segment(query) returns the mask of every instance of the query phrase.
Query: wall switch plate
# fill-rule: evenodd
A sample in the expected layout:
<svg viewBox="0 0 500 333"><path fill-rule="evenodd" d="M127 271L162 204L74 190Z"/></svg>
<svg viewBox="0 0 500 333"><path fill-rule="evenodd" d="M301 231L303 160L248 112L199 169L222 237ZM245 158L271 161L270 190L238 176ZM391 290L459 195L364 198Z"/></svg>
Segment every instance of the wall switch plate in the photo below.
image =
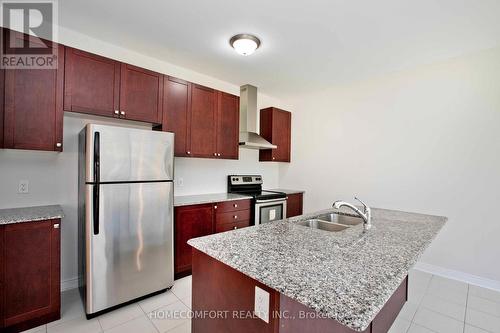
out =
<svg viewBox="0 0 500 333"><path fill-rule="evenodd" d="M255 315L267 323L269 323L269 312L270 296L269 292L266 291L256 286L255 287L255 296L254 311Z"/></svg>
<svg viewBox="0 0 500 333"><path fill-rule="evenodd" d="M19 183L18 189L18 193L22 194L26 194L29 193L29 181L27 180L20 180Z"/></svg>

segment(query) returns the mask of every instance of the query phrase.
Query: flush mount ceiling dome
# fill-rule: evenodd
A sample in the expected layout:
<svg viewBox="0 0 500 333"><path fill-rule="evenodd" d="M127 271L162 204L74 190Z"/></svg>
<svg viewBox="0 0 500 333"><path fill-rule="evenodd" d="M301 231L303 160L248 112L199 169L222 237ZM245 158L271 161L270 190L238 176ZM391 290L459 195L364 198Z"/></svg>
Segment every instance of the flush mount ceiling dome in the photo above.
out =
<svg viewBox="0 0 500 333"><path fill-rule="evenodd" d="M255 52L256 49L260 47L261 41L256 36L249 34L238 34L230 38L229 44L235 49L235 51L238 53L245 56L249 55Z"/></svg>

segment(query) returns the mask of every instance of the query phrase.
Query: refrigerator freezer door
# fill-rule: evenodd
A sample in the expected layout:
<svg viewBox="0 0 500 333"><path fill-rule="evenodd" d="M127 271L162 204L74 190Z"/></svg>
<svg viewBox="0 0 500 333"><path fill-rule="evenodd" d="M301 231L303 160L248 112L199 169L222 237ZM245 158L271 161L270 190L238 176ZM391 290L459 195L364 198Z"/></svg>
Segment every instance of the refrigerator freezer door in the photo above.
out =
<svg viewBox="0 0 500 333"><path fill-rule="evenodd" d="M86 185L87 207L85 224L86 250L86 313L91 314L131 300L172 286L174 277L173 270L173 182L156 182L154 183L127 183L92 185ZM99 232L95 235L94 228L92 198L95 186L99 186Z"/></svg>
<svg viewBox="0 0 500 333"><path fill-rule="evenodd" d="M98 146L100 162L100 182L119 182L173 180L174 146L174 134L165 132L102 125L88 124L86 130L86 165L85 169L86 175L86 182L95 182L94 148ZM96 132L98 132L98 145L95 144Z"/></svg>

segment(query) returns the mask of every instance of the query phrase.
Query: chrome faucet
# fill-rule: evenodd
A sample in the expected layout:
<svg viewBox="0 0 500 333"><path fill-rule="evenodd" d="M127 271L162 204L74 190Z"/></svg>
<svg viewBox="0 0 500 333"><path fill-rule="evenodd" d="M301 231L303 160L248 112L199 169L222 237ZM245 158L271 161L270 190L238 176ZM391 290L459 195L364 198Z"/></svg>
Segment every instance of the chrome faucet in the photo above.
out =
<svg viewBox="0 0 500 333"><path fill-rule="evenodd" d="M336 201L332 204L335 209L339 209L343 206L346 206L350 208L364 220L364 225L365 229L369 229L372 227L371 220L371 210L369 206L368 206L362 201L356 197L354 198L361 203L364 207L364 208L363 212L358 209L357 207L352 204L340 200Z"/></svg>

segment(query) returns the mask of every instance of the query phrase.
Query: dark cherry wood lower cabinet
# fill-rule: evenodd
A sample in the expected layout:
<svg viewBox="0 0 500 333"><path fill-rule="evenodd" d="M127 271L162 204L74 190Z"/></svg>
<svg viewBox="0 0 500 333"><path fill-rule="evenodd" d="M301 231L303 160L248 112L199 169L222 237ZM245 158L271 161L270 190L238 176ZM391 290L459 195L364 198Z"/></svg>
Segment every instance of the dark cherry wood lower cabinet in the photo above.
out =
<svg viewBox="0 0 500 333"><path fill-rule="evenodd" d="M0 226L0 332L18 332L60 319L60 219L42 221L19 223Z"/></svg>
<svg viewBox="0 0 500 333"><path fill-rule="evenodd" d="M202 204L200 205L194 205L175 207L174 212L174 274L176 279L192 274L191 273L192 248L187 243L188 239L208 235L213 233L213 204Z"/></svg>
<svg viewBox="0 0 500 333"><path fill-rule="evenodd" d="M175 280L191 274L192 262L192 248L187 243L188 239L204 236L215 233L223 232L250 226L253 222L251 215L251 200L244 200L228 201L215 203L180 206L174 208L174 272Z"/></svg>
<svg viewBox="0 0 500 333"><path fill-rule="evenodd" d="M288 194L287 205L287 213L286 217L288 218L301 215L303 214L303 193L295 193L293 194Z"/></svg>
<svg viewBox="0 0 500 333"><path fill-rule="evenodd" d="M192 271L192 310L198 313L214 311L219 311L220 317L206 318L196 317L192 319L192 333L230 333L234 332L243 333L265 332L274 333L326 333L354 333L355 331L331 319L319 318L307 314L314 314L314 310L310 309L207 255L193 248ZM407 287L408 279L406 278L398 288L369 326L364 333L378 333L387 332L407 299ZM255 288L256 286L270 293L270 314L268 323L251 315L254 309ZM288 313L280 318L272 313ZM239 316L234 316L235 312Z"/></svg>

